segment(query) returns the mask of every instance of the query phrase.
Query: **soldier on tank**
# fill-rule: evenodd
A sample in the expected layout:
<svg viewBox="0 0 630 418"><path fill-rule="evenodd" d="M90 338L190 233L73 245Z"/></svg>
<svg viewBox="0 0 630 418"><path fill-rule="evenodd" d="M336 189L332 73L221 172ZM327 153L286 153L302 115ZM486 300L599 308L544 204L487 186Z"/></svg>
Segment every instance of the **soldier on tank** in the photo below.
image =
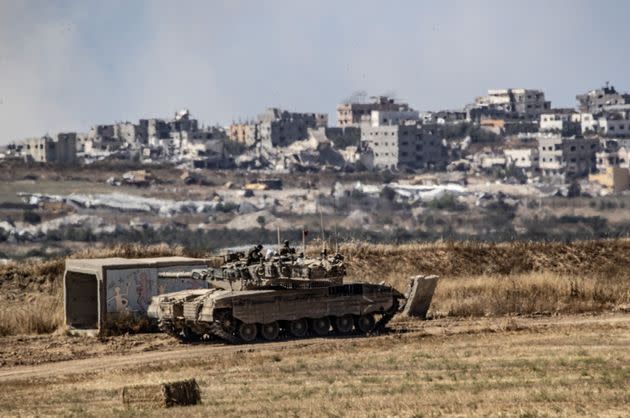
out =
<svg viewBox="0 0 630 418"><path fill-rule="evenodd" d="M287 256L295 252L295 250L294 249L290 247L290 241L286 240L285 239L284 244L280 249L279 252L281 256Z"/></svg>
<svg viewBox="0 0 630 418"><path fill-rule="evenodd" d="M263 247L260 243L250 249L247 256L247 264L254 264L259 263L262 259L262 255L261 251Z"/></svg>

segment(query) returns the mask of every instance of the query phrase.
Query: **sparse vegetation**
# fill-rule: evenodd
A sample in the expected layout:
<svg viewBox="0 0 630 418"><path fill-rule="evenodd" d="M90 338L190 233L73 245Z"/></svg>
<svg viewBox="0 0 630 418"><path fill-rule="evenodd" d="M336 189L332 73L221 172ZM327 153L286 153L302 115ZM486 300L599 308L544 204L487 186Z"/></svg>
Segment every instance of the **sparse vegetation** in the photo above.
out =
<svg viewBox="0 0 630 418"><path fill-rule="evenodd" d="M457 197L449 193L443 195L427 202L427 207L438 210L455 211L463 211L467 209L466 205L458 201Z"/></svg>
<svg viewBox="0 0 630 418"><path fill-rule="evenodd" d="M426 323L427 331L352 340L303 341L298 344L276 345L261 344L252 349L242 350L232 347L200 346L178 347L179 354L194 349L198 353L182 359L166 352L162 361L146 361L124 367L112 367L69 375L61 373L42 378L12 381L0 390L0 411L14 415L146 416L401 416L625 416L630 397L625 385L630 377L628 345L629 322L620 316L608 322L585 318L570 319L566 322L549 320L535 326L532 321L510 319L499 327L486 320L442 322L437 330L431 331L432 323ZM123 386L179 380L195 378L200 385L202 404L193 407L162 409L153 407L127 408L121 404L119 392ZM107 356L94 361L106 362Z"/></svg>
<svg viewBox="0 0 630 418"><path fill-rule="evenodd" d="M37 224L41 222L41 217L37 212L31 211L25 211L23 214L23 221L32 224Z"/></svg>
<svg viewBox="0 0 630 418"><path fill-rule="evenodd" d="M25 300L18 304L11 304L7 306L0 307L0 337L18 334L28 334L32 333L36 334L51 333L58 329L63 323L63 315L62 296L57 292L51 295L45 294L30 294Z"/></svg>

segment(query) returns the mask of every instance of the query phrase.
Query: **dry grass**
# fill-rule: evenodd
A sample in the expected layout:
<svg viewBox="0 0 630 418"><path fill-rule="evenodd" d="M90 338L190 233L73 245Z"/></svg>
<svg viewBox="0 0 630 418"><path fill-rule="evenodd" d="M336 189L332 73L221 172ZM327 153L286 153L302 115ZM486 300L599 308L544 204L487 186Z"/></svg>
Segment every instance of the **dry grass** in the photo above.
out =
<svg viewBox="0 0 630 418"><path fill-rule="evenodd" d="M351 277L373 280L386 280L400 287L408 276L418 274L435 274L445 277L506 276L535 272L547 272L562 275L589 276L630 279L630 239L579 241L571 243L517 242L490 244L475 242L453 242L422 244L376 245L361 243L349 244L342 247L342 252L347 255Z"/></svg>
<svg viewBox="0 0 630 418"><path fill-rule="evenodd" d="M515 331L506 325L506 331L430 336L421 333L315 344L294 345L280 350L260 346L254 351L220 353L191 360L154 363L134 368L116 368L100 372L8 383L0 393L0 410L12 415L141 416L386 416L625 416L630 399L626 384L630 378L630 357L627 348L630 343L630 323L625 322L568 324ZM127 409L121 404L118 393L124 385L180 380L194 377L199 383L202 394L202 404L194 407L167 409Z"/></svg>
<svg viewBox="0 0 630 418"><path fill-rule="evenodd" d="M0 337L9 335L24 334L40 334L53 332L63 325L64 320L63 313L62 299L61 295L35 294L30 294L27 298L19 303L13 303L0 307Z"/></svg>
<svg viewBox="0 0 630 418"><path fill-rule="evenodd" d="M610 311L630 303L630 279L623 277L568 276L550 272L532 272L507 276L485 275L467 278L445 278L439 282L430 311L435 316L474 316L549 313L572 313Z"/></svg>
<svg viewBox="0 0 630 418"><path fill-rule="evenodd" d="M419 274L436 274L441 276L429 314L435 316L476 316L514 314L594 312L611 310L630 304L630 240L602 240L565 243L520 242L496 244L485 244L474 242L456 242L429 244L377 245L358 243L344 246L341 251L348 256L349 279L389 283L401 290L406 289L408 277Z"/></svg>
<svg viewBox="0 0 630 418"><path fill-rule="evenodd" d="M630 304L630 240L620 239L563 243L518 242L498 244L486 244L475 242L454 242L423 244L381 245L354 243L343 245L341 250L347 257L349 280L385 281L404 291L410 276L420 274L438 274L441 278L429 314L436 316L471 316L560 312L606 311ZM64 267L63 258L39 263L9 264L0 268L0 334L48 332L61 323L61 280ZM165 245L149 246L127 244L95 250L89 248L72 255L73 258L108 257L144 257L174 255L203 256L186 252L183 248ZM33 295L37 295L28 303L24 302ZM312 245L310 250L315 251L317 245Z"/></svg>

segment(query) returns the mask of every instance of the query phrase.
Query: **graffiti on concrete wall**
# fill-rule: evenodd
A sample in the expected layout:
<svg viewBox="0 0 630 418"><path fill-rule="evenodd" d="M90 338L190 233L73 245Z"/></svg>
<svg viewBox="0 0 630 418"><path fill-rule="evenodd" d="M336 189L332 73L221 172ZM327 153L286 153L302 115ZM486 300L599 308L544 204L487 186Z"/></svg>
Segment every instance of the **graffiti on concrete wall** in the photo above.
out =
<svg viewBox="0 0 630 418"><path fill-rule="evenodd" d="M116 313L135 312L145 312L151 300L151 297L155 295L157 288L157 272L156 268L146 269L110 270L107 273L107 311Z"/></svg>

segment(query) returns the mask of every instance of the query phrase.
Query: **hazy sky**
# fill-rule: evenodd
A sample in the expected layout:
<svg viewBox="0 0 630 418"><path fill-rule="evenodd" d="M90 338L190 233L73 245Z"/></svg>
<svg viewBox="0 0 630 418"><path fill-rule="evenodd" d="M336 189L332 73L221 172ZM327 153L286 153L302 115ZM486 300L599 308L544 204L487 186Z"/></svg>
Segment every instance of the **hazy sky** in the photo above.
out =
<svg viewBox="0 0 630 418"><path fill-rule="evenodd" d="M254 116L270 105L298 111L326 112L334 122L335 105L359 89L372 95L390 93L421 110L460 108L490 88L523 87L544 89L553 106L574 106L576 94L612 81L620 90L629 90L630 1L503 1L272 1L108 1L0 0L0 143L62 130L87 131L92 124L152 117L168 117L185 106L204 124L225 123Z"/></svg>

